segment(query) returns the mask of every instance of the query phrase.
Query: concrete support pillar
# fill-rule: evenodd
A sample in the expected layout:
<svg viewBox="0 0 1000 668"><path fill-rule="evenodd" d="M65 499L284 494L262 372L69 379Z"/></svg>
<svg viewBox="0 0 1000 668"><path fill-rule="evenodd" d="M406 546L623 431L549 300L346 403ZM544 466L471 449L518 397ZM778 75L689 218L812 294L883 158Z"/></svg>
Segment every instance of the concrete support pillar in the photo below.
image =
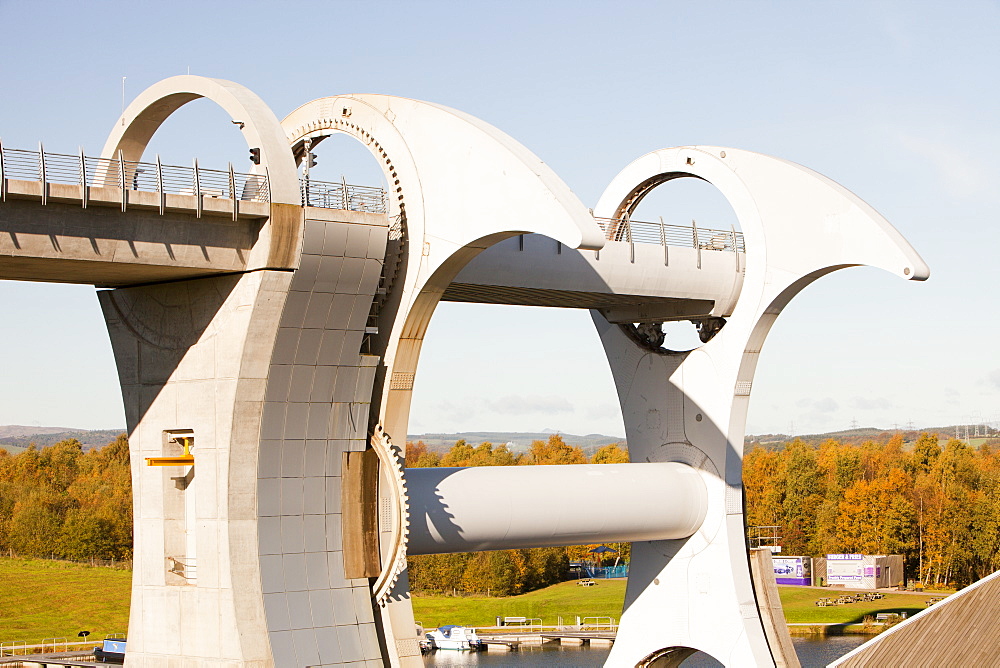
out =
<svg viewBox="0 0 1000 668"><path fill-rule="evenodd" d="M205 666L267 665L269 654L256 553L257 521L255 468L268 362L291 273L264 272L99 292L119 371L129 433L134 502L134 578L129 629L129 664L153 667L174 665L177 656L187 656ZM170 442L171 431L192 430L195 466L146 467L146 458L180 454L178 445Z"/></svg>
<svg viewBox="0 0 1000 668"><path fill-rule="evenodd" d="M367 448L368 415L379 358L362 352L369 312L378 286L386 244L387 222L383 215L309 209L299 271L259 271L239 275L101 292L100 296L118 364L129 428L134 487L136 581L133 591L129 654L132 665L166 667L180 655L206 666L265 666L328 665L381 659L383 655L368 580L345 580L340 525L340 465L343 452ZM195 464L182 467L146 467L144 458L179 454L170 433L191 429Z"/></svg>

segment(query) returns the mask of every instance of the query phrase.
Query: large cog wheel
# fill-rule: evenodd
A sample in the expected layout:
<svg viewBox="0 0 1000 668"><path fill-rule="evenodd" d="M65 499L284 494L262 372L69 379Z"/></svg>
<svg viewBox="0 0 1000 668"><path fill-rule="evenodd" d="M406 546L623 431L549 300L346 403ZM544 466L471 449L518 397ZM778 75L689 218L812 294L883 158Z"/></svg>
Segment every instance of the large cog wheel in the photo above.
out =
<svg viewBox="0 0 1000 668"><path fill-rule="evenodd" d="M373 597L379 606L384 606L400 574L406 567L406 552L409 530L409 508L406 484L403 474L403 460L399 448L393 442L380 423L375 428L370 441L380 461L379 520L380 550L382 569L372 588Z"/></svg>

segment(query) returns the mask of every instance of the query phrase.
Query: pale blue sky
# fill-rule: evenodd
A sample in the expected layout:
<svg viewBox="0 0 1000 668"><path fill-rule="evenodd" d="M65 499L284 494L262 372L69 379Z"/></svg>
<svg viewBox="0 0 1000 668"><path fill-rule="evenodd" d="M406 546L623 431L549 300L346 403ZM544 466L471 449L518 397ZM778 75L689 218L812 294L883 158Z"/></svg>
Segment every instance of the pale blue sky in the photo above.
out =
<svg viewBox="0 0 1000 668"><path fill-rule="evenodd" d="M205 3L35 2L0 0L0 137L8 147L34 148L41 139L49 151L98 153L121 108L121 77L129 99L158 79L187 72L239 81L259 94L280 117L310 99L338 93L375 92L425 99L459 108L498 126L549 163L589 207L620 168L650 149L696 143L741 147L799 162L838 181L872 204L910 240L933 269L930 282L916 285L867 268L842 271L808 288L781 316L763 351L748 422L748 432L809 432L848 427L851 422L886 427L911 421L917 426L1000 419L1000 356L996 352L998 227L1000 19L999 3L860 2L812 3L551 2ZM446 304L435 315L417 379L411 433L487 429L623 433L609 371L586 313ZM113 360L92 287L0 283L3 325L0 329L0 422L101 428L124 424ZM247 149L226 115L205 102L183 109L153 142L166 163L243 166ZM374 182L347 144L320 154L322 176ZM703 225L724 219L725 209L695 193L685 205L704 203ZM670 215L669 198L647 204L649 215Z"/></svg>

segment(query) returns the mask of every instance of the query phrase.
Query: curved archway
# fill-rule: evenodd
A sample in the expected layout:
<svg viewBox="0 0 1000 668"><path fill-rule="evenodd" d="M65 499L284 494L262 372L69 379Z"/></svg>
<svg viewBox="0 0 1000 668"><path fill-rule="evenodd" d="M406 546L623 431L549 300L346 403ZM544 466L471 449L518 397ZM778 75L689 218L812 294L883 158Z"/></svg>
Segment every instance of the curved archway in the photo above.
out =
<svg viewBox="0 0 1000 668"><path fill-rule="evenodd" d="M636 668L679 668L683 666L688 658L701 654L717 662L711 655L694 648L681 646L674 646L660 649L650 653L636 664Z"/></svg>
<svg viewBox="0 0 1000 668"><path fill-rule="evenodd" d="M386 389L382 394L382 420L388 433L404 433L420 342L435 306L450 281L466 263L486 247L512 235L534 232L552 237L573 248L600 249L605 236L583 204L551 169L517 142L485 122L452 109L422 101L382 95L353 95L317 99L293 111L281 122L296 155L301 156L303 140L318 141L336 131L347 134L362 142L382 165L390 191L390 215L398 215L402 231L398 273L404 281L393 304L391 298L382 306L386 314L406 314L393 320L391 333L380 335L385 351ZM513 225L509 207L517 206L522 214Z"/></svg>
<svg viewBox="0 0 1000 668"><path fill-rule="evenodd" d="M272 202L300 205L300 198L297 174L280 124L270 108L252 91L234 82L191 75L180 75L163 80L144 90L125 110L120 120L111 131L102 151L102 157L113 158L121 152L126 161L139 161L152 136L168 117L183 105L200 98L210 99L230 114L234 122L240 123L249 148L260 148L260 164L257 168L260 173L268 173Z"/></svg>

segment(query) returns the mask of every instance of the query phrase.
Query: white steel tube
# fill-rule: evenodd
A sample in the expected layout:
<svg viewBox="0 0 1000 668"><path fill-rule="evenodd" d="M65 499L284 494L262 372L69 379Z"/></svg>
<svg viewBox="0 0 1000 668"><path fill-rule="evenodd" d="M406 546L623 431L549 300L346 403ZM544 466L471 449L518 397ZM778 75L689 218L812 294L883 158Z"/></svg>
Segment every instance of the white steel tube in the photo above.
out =
<svg viewBox="0 0 1000 668"><path fill-rule="evenodd" d="M707 491L699 471L681 463L633 463L629 464L451 468L409 468L404 473L409 497L410 525L407 552L412 555L600 543L679 539L691 536L701 526L707 511Z"/></svg>

